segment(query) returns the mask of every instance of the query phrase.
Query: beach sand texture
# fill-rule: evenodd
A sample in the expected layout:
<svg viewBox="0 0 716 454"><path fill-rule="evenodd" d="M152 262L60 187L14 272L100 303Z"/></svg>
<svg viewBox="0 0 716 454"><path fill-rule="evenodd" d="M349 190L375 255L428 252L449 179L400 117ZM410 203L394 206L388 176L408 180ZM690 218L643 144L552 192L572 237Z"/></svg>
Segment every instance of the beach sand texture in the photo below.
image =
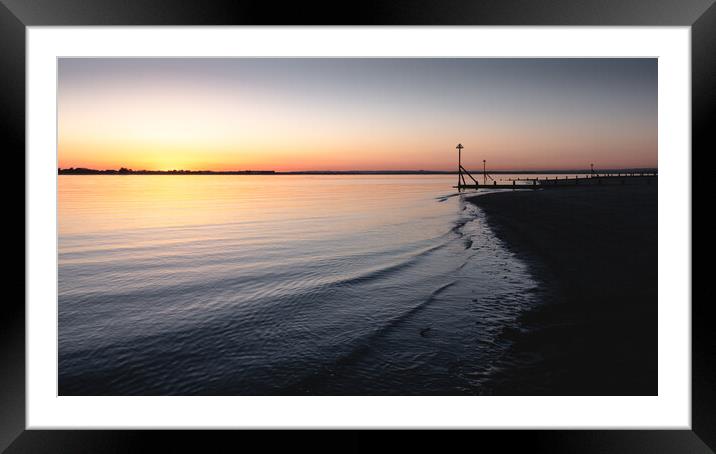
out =
<svg viewBox="0 0 716 454"><path fill-rule="evenodd" d="M471 197L470 201L485 211L489 223L507 245L526 260L543 285L545 304L521 316L521 330L506 330L502 335L513 342L511 349L499 363L488 393L503 395L657 395L657 379L657 184L646 185L589 187L554 190L500 192Z"/></svg>

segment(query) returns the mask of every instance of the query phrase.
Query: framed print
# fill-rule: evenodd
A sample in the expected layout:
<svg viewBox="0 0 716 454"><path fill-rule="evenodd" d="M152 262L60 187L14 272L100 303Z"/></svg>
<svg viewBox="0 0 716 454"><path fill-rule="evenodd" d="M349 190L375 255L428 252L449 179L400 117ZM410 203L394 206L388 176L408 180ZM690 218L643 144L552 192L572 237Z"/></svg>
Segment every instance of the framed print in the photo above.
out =
<svg viewBox="0 0 716 454"><path fill-rule="evenodd" d="M644 3L562 2L485 4L470 2L391 2L365 6L348 16L316 3L277 9L257 2L215 3L22 2L2 0L5 149L25 151L25 302L8 300L3 324L2 445L9 452L135 451L151 441L182 449L191 435L146 429L203 429L190 437L215 447L263 434L205 429L334 429L329 449L367 450L382 442L366 429L459 429L465 443L495 442L551 452L714 452L714 347L709 302L691 297L692 149L712 149L706 118L713 109L716 8L708 1ZM420 434L395 441L397 447L431 445ZM284 448L306 440L303 433L289 432Z"/></svg>

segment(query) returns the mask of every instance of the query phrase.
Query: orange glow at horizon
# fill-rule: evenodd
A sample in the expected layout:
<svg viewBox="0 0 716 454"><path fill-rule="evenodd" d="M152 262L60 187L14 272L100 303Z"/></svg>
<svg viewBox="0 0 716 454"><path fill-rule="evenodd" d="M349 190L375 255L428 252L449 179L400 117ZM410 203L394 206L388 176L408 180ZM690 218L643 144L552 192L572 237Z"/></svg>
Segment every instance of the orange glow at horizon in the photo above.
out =
<svg viewBox="0 0 716 454"><path fill-rule="evenodd" d="M492 170L585 169L593 161L602 168L657 167L656 100L649 81L641 93L634 75L627 71L618 97L602 86L602 79L587 86L581 74L566 86L551 88L549 78L540 73L524 76L529 83L542 84L537 88L523 88L524 80L503 81L494 67L467 69L457 82L439 80L451 76L456 69L419 61L347 63L352 71L345 70L339 63L266 59L262 61L184 60L166 62L108 61L104 59L61 59L59 75L58 112L58 166L103 169L131 168L137 170L264 170L287 171L328 170L455 170L457 157L454 146L462 141L464 167L479 169L484 158ZM399 65L425 65L424 73L413 76ZM280 65L296 71L271 72L260 65ZM497 75L484 81L474 76L491 71ZM447 66L473 64L448 60ZM539 63L554 72L561 68ZM315 65L333 65L315 70Z"/></svg>

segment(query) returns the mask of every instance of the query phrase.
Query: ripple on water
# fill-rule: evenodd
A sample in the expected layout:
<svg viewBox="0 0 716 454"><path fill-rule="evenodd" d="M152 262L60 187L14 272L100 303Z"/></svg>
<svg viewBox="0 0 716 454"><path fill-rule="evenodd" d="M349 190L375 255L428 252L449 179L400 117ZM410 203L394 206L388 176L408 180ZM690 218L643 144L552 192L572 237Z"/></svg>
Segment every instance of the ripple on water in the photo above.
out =
<svg viewBox="0 0 716 454"><path fill-rule="evenodd" d="M390 186L391 197L365 190L364 182L340 183L351 188L350 195L324 193L327 183L321 179L321 195L312 199L309 180L297 193L303 213L288 210L283 218L260 219L267 199L236 201L222 193L202 223L181 224L181 216L172 218L172 226L143 225L141 219L113 230L102 229L102 220L123 207L93 205L89 215L74 200L60 216L93 219L96 227L77 231L79 220L66 220L73 228L61 229L59 263L59 380L60 394L479 394L484 378L507 345L499 335L506 326L516 328L516 317L537 300L536 286L524 264L515 258L486 227L482 213L455 194L443 196L446 181L439 179L383 179L381 184ZM241 199L240 186L249 180L233 179L224 181L221 189ZM151 204L151 197L136 195L133 204ZM325 204L338 208L326 212Z"/></svg>

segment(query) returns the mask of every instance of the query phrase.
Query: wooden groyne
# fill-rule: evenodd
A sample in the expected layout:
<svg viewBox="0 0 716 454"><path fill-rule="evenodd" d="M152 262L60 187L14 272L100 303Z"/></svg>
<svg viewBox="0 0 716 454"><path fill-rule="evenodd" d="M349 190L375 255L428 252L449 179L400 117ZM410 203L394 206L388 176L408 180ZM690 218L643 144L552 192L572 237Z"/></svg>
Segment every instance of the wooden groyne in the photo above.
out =
<svg viewBox="0 0 716 454"><path fill-rule="evenodd" d="M616 185L649 184L656 183L658 177L657 172L638 172L632 171L616 172L603 172L595 171L594 164L590 164L590 172L583 177L576 175L571 178L567 176L562 177L524 178L511 179L511 184L498 183L486 170L486 160L483 160L482 185L461 163L461 152L465 147L460 143L455 147L458 151L458 186L452 186L460 191L470 189L476 190L481 189L531 189L560 188L591 185ZM466 176L475 184L468 184Z"/></svg>
<svg viewBox="0 0 716 454"><path fill-rule="evenodd" d="M459 190L496 189L531 190L539 189L560 188L594 185L623 185L646 184L656 184L658 177L657 173L620 173L616 174L597 175L582 177L556 177L528 178L513 180L510 184L500 183L493 180L492 183L481 184L473 180L476 184L461 184L452 187Z"/></svg>

